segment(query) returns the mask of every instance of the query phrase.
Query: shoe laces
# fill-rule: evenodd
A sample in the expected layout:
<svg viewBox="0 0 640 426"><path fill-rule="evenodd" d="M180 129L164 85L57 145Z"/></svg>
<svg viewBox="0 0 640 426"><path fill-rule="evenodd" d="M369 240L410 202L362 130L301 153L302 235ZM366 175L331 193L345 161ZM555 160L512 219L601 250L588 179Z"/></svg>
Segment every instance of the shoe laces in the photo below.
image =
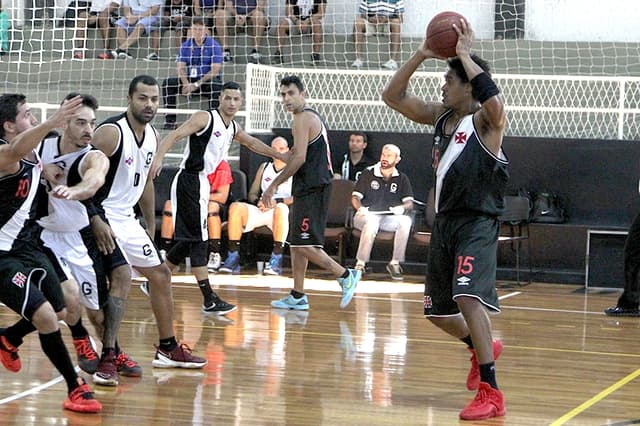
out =
<svg viewBox="0 0 640 426"><path fill-rule="evenodd" d="M116 366L121 365L130 368L136 367L137 365L138 364L125 353L121 352L116 358L114 362L115 362Z"/></svg>
<svg viewBox="0 0 640 426"><path fill-rule="evenodd" d="M12 357L17 357L18 351L18 350L15 346L11 345L5 336L0 336L0 349L11 354Z"/></svg>
<svg viewBox="0 0 640 426"><path fill-rule="evenodd" d="M83 357L87 359L92 360L97 359L97 354L92 347L88 337L83 338L74 340L74 344L78 353Z"/></svg>
<svg viewBox="0 0 640 426"><path fill-rule="evenodd" d="M184 343L180 342L182 343L179 343L177 348L173 351L180 349L179 350L184 354L190 355L192 352L192 350L188 344Z"/></svg>
<svg viewBox="0 0 640 426"><path fill-rule="evenodd" d="M69 399L73 401L81 399L84 400L91 400L95 399L93 394L86 382L80 385L69 394Z"/></svg>

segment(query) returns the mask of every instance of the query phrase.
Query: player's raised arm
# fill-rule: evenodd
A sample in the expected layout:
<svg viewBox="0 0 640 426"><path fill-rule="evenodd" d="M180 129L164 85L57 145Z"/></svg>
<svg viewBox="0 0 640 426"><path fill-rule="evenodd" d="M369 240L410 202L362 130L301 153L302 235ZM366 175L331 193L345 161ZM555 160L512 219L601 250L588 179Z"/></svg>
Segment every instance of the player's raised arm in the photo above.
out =
<svg viewBox="0 0 640 426"><path fill-rule="evenodd" d="M418 68L426 59L440 58L427 47L427 39L416 51L394 74L387 84L382 94L382 98L387 105L413 121L424 124L434 124L436 119L444 110L442 102L434 101L428 102L409 92L409 81Z"/></svg>

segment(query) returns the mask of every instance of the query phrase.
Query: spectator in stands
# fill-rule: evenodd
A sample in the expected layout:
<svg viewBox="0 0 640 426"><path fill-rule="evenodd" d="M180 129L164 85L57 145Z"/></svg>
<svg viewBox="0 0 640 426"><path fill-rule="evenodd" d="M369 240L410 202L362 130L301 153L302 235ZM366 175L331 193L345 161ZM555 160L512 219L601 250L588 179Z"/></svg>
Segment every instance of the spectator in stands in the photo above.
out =
<svg viewBox="0 0 640 426"><path fill-rule="evenodd" d="M354 268L364 272L366 263L369 259L374 241L379 230L395 233L393 255L386 268L393 280L403 280L400 262L404 262L406 249L412 225L412 218L404 213L413 209L413 193L410 181L407 175L397 170L396 165L401 161L400 150L396 145L387 144L383 146L379 162L365 170L358 181L352 195L352 206L356 211L353 221L353 226L361 231L361 235L356 256L357 262Z"/></svg>
<svg viewBox="0 0 640 426"><path fill-rule="evenodd" d="M122 0L96 0L86 1L78 0L70 3L65 13L65 26L71 27L75 27L75 47L73 55L74 59L84 59L84 53L86 41L86 29L89 27L98 29L104 41L104 46L106 51L96 55L100 59L112 59L110 52L110 38L111 20L112 16L118 12Z"/></svg>
<svg viewBox="0 0 640 426"><path fill-rule="evenodd" d="M115 22L118 46L116 50L112 50L111 54L114 59L118 58L123 59L132 59L133 57L127 50L138 41L140 37L145 34L151 37L151 52L147 55L145 59L151 61L155 61L159 60L160 37L161 9L164 0L123 0L122 5L122 17Z"/></svg>
<svg viewBox="0 0 640 426"><path fill-rule="evenodd" d="M334 173L334 179L341 179L357 182L360 175L366 168L376 163L376 161L367 155L365 151L368 143L368 136L363 132L352 132L349 137L348 148L348 152L344 155L344 159L341 165L341 173Z"/></svg>
<svg viewBox="0 0 640 426"><path fill-rule="evenodd" d="M619 297L616 305L605 309L604 312L608 316L640 317L640 224L640 214L634 220L630 228L625 242L624 251L624 287L623 292Z"/></svg>
<svg viewBox="0 0 640 426"><path fill-rule="evenodd" d="M187 32L190 27L194 12L194 8L191 0L166 0L163 10L164 18L163 25L175 31L176 48L179 48L187 36Z"/></svg>
<svg viewBox="0 0 640 426"><path fill-rule="evenodd" d="M178 93L184 96L189 97L194 94L204 95L210 97L210 109L218 108L218 100L222 85L222 49L219 43L212 37L208 35L203 17L193 17L191 27L191 33L192 37L182 44L177 61L177 70L178 76L165 79L163 83L163 95L165 108L175 109L177 104L177 97ZM176 128L176 114L168 114L165 119L164 129L171 130Z"/></svg>
<svg viewBox="0 0 640 426"><path fill-rule="evenodd" d="M205 23L207 27L211 30L211 35L213 35L214 24L215 20L215 16L218 9L224 6L224 0L194 0L194 16L201 16L205 19Z"/></svg>
<svg viewBox="0 0 640 426"><path fill-rule="evenodd" d="M356 59L351 66L359 68L364 65L363 52L364 37L367 32L374 32L379 30L388 24L390 36L390 59L381 66L390 70L396 70L398 67L400 44L401 28L403 20L404 6L404 0L360 0L359 15L356 17L354 26L355 52Z"/></svg>
<svg viewBox="0 0 640 426"><path fill-rule="evenodd" d="M286 0L285 16L280 19L277 28L277 50L274 54L272 62L279 64L283 62L282 55L285 36L291 35L292 27L302 34L312 33L312 60L315 64L321 60L320 54L323 36L322 27L322 20L326 11L326 0L312 0Z"/></svg>
<svg viewBox="0 0 640 426"><path fill-rule="evenodd" d="M28 11L31 8L31 17L33 20L33 27L42 27L44 26L49 28L53 27L53 24L55 17L56 0L32 0L30 7L27 8Z"/></svg>
<svg viewBox="0 0 640 426"><path fill-rule="evenodd" d="M227 258L219 271L236 274L240 272L240 258L239 249L242 233L249 232L261 226L267 226L273 233L274 244L270 259L263 272L268 275L280 275L282 271L282 260L285 242L289 228L289 206L293 201L291 194L292 177L277 187L273 197L276 206L268 209L260 199L262 193L284 168L286 163L277 159L262 163L259 168L248 194L248 202L233 202L229 208L228 223L228 237L229 241ZM284 153L289 151L288 142L284 137L275 137L271 143L272 148L279 152Z"/></svg>
<svg viewBox="0 0 640 426"><path fill-rule="evenodd" d="M0 5L0 56L7 54L9 51L9 39L10 19L9 15L6 11L2 10L1 3Z"/></svg>
<svg viewBox="0 0 640 426"><path fill-rule="evenodd" d="M208 247L209 254L207 267L209 272L217 272L221 265L221 245L222 223L221 216L223 212L223 208L227 205L229 198L231 186L233 182L233 178L231 169L227 161L222 160L213 173L207 175L210 185L210 190L208 208L207 224L209 240Z"/></svg>
<svg viewBox="0 0 640 426"><path fill-rule="evenodd" d="M224 50L224 62L232 62L233 58L227 42L228 30L229 26L241 27L246 29L251 28L253 32L253 48L249 54L249 62L258 63L261 57L259 50L262 38L265 36L268 21L266 13L266 0L224 0L224 7L219 8L216 14L216 31Z"/></svg>

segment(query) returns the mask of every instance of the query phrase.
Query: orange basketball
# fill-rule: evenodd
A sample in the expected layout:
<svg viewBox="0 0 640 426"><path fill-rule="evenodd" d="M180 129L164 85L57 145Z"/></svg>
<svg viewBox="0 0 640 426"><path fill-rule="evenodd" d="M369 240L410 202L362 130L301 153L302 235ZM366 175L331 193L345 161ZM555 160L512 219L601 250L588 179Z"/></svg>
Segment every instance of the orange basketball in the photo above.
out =
<svg viewBox="0 0 640 426"><path fill-rule="evenodd" d="M438 14L432 18L427 27L426 33L427 43L427 47L439 56L447 58L456 56L456 46L458 38L457 34L452 25L455 23L460 27L460 19L467 20L464 16L456 12L450 11L446 11Z"/></svg>

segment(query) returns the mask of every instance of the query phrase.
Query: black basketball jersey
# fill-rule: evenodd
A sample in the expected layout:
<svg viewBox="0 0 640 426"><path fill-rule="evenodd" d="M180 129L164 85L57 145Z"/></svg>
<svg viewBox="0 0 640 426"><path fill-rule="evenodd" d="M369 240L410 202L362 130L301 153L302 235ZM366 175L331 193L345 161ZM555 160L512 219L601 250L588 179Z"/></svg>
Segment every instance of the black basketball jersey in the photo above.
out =
<svg viewBox="0 0 640 426"><path fill-rule="evenodd" d="M10 251L14 247L14 243L18 240L31 241L31 235L27 232L33 224L31 210L37 191L42 168L39 156L34 152L34 162L24 159L20 160L20 168L15 174L0 177L0 202L2 206L0 210L0 251ZM0 139L0 144L7 144L4 140Z"/></svg>
<svg viewBox="0 0 640 426"><path fill-rule="evenodd" d="M316 188L331 184L333 173L327 129L321 116L313 109L305 107L303 111L314 113L319 119L321 123L321 131L317 136L308 142L306 157L304 163L298 170L293 177L292 192L294 196L301 195L312 191Z"/></svg>
<svg viewBox="0 0 640 426"><path fill-rule="evenodd" d="M453 114L453 110L448 110L437 119L435 126L434 144L432 153L436 184L435 197L436 212L442 213L461 212L476 212L496 216L500 215L504 207L504 196L509 175L507 158L501 148L499 155L495 156L482 142L476 130L472 113L463 117L451 135L445 135L444 130L447 119Z"/></svg>

